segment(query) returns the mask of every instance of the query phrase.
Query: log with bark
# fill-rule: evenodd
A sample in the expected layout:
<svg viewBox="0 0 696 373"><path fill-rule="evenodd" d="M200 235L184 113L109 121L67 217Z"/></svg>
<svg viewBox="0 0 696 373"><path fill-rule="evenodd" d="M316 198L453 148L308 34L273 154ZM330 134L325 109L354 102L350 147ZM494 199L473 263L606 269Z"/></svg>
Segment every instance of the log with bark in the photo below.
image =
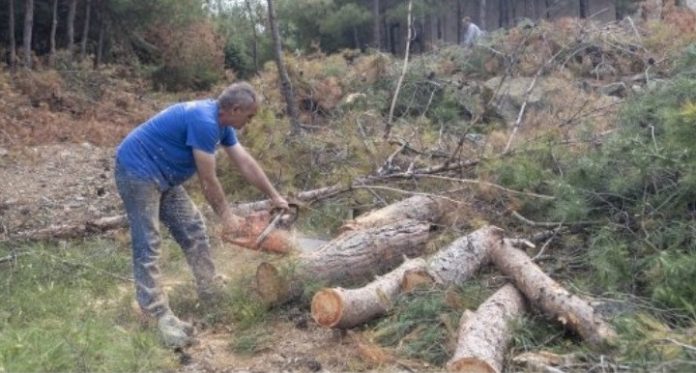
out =
<svg viewBox="0 0 696 373"><path fill-rule="evenodd" d="M71 224L54 225L44 228L24 231L9 235L8 239L13 240L50 240L79 238L95 234L103 233L115 229L126 227L128 223L125 215L114 215L116 216L105 217L81 223Z"/></svg>
<svg viewBox="0 0 696 373"><path fill-rule="evenodd" d="M422 255L431 232L431 223L410 220L403 220L395 223L363 230L345 232L317 250L300 252L296 255L288 258L283 265L275 265L263 262L256 270L256 288L261 299L267 305L280 304L297 298L303 294L305 286L312 284L344 284L357 282L389 271L400 264L405 256L414 257ZM278 268L288 268L285 272Z"/></svg>
<svg viewBox="0 0 696 373"><path fill-rule="evenodd" d="M459 285L471 277L480 267L489 261L488 250L493 245L497 245L502 238L502 230L493 226L487 226L457 240L431 257L427 262L422 259L411 259L395 270L363 287L355 289L329 288L323 289L316 293L312 300L311 309L312 316L319 325L335 328L350 328L385 314L402 291L408 291L421 284L435 282L443 286Z"/></svg>
<svg viewBox="0 0 696 373"><path fill-rule="evenodd" d="M411 219L421 221L437 222L441 218L443 210L439 200L433 197L421 195L416 195L411 197L389 205L383 208L363 214L355 219L345 222L341 228L340 231L356 230L384 225L400 219Z"/></svg>
<svg viewBox="0 0 696 373"><path fill-rule="evenodd" d="M529 301L547 313L558 319L562 324L575 331L592 345L598 347L610 344L615 340L616 334L612 327L602 319L588 302L569 292L543 272L531 259L526 253L513 247L509 241L503 240L500 244L493 247L490 253L492 262L497 266L502 273L511 278L520 291L524 293Z"/></svg>
<svg viewBox="0 0 696 373"><path fill-rule="evenodd" d="M447 367L449 371L477 373L497 373L503 370L504 355L511 337L511 322L522 314L526 307L524 297L514 285L508 283L480 305L475 313L465 312L460 321L457 346L453 358L448 362Z"/></svg>

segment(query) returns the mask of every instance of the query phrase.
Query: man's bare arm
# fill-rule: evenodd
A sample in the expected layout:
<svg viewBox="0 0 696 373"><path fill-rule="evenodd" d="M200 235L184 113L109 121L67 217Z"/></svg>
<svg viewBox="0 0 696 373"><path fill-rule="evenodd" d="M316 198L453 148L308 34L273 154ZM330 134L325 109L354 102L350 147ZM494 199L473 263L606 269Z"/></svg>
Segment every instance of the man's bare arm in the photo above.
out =
<svg viewBox="0 0 696 373"><path fill-rule="evenodd" d="M193 153L199 179L204 196L215 212L225 222L233 216L228 205L224 192L216 174L216 160L214 154L210 154L200 150L194 149Z"/></svg>
<svg viewBox="0 0 696 373"><path fill-rule="evenodd" d="M243 177L249 182L265 194L279 207L288 209L287 202L277 191L272 184L263 170L256 161L246 150L240 143L229 147L225 147L226 152L232 161L238 168Z"/></svg>

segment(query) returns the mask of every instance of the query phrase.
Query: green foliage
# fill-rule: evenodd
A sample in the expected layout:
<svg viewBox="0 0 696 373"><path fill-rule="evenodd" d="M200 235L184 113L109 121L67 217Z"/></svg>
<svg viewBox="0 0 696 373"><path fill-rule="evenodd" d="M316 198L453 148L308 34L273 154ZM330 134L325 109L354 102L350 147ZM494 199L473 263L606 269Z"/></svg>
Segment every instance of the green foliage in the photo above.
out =
<svg viewBox="0 0 696 373"><path fill-rule="evenodd" d="M696 84L690 64L681 64L684 72L654 89L627 102L621 110L619 131L608 137L601 148L582 155L564 155L565 150L550 143L547 147L531 145L517 153L513 158L489 164L491 172L498 175L501 184L520 190L530 190L554 195L557 199L551 204L539 205L538 201L526 200L525 213L540 221L593 221L588 230L586 265L593 274L589 277L597 291L617 290L651 298L656 303L680 313L695 316L693 301L696 297L694 282L696 274L693 257L696 247L693 225L696 208L696 149L692 140L696 118ZM692 60L694 52L691 48L683 61Z"/></svg>
<svg viewBox="0 0 696 373"><path fill-rule="evenodd" d="M23 256L18 256L15 264L4 263L0 276L3 301L0 305L0 371L92 371L97 372L130 371L139 372L173 368L173 356L161 347L157 335L151 331L143 331L134 320L125 319L119 316L130 311L131 285L127 283L128 295L122 294L123 281L106 274L128 277L131 271L129 257L119 253L117 247L108 241L91 241L79 246L27 246L16 249ZM11 250L0 248L0 256L8 255ZM127 302L113 301L127 296Z"/></svg>
<svg viewBox="0 0 696 373"><path fill-rule="evenodd" d="M457 337L456 332L462 312L466 309L474 309L492 292L482 284L476 281L472 281L462 288L445 290L428 288L420 288L399 296L388 316L377 322L372 331L375 341L382 345L396 347L398 353L408 357L422 359L436 366L441 366L451 357L453 344Z"/></svg>

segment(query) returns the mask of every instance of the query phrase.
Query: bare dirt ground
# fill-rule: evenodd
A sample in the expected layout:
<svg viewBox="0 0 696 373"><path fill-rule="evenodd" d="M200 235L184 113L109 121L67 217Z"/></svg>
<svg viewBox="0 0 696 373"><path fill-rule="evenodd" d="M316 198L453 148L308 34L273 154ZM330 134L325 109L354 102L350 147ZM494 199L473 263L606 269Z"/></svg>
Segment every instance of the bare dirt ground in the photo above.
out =
<svg viewBox="0 0 696 373"><path fill-rule="evenodd" d="M122 206L113 181L113 148L83 144L55 144L0 152L0 222L2 236L45 228L54 225L79 224L102 217L123 214ZM410 362L398 362L377 346L373 345L357 333L343 333L318 327L310 318L308 310L295 307L285 312L276 312L268 322L260 326L252 352L234 352L231 345L236 333L235 325L198 326L197 344L182 353L180 372L331 372L376 370L382 372L420 371L428 367ZM213 253L220 272L233 279L254 268L264 258L263 254L216 242ZM182 280L165 277L165 283L176 284Z"/></svg>

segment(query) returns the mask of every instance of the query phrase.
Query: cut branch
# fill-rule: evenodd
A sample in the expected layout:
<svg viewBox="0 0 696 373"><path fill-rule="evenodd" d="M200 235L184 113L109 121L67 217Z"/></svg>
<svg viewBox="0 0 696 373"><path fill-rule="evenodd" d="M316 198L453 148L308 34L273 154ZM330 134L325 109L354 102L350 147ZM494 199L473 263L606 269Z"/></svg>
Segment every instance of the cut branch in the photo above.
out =
<svg viewBox="0 0 696 373"><path fill-rule="evenodd" d="M389 115L386 128L385 127L384 139L388 138L390 134L393 121L394 112L396 104L403 81L408 69L408 65L410 50L410 46L412 35L412 0L409 0L407 14L407 29L408 29L406 41L404 60L402 71L397 83L390 107Z"/></svg>
<svg viewBox="0 0 696 373"><path fill-rule="evenodd" d="M490 249L491 259L501 272L510 277L519 289L525 294L528 299L542 310L556 318L565 326L575 331L592 345L597 347L612 343L616 339L616 334L610 325L603 321L588 302L570 293L547 275L531 260L527 254L513 247L511 243L506 240Z"/></svg>
<svg viewBox="0 0 696 373"><path fill-rule="evenodd" d="M526 308L523 296L512 284L507 284L480 305L475 313L465 313L460 322L458 342L454 356L447 364L448 371L465 372L476 372L497 373L503 371L504 355L511 338L511 322L522 314Z"/></svg>

